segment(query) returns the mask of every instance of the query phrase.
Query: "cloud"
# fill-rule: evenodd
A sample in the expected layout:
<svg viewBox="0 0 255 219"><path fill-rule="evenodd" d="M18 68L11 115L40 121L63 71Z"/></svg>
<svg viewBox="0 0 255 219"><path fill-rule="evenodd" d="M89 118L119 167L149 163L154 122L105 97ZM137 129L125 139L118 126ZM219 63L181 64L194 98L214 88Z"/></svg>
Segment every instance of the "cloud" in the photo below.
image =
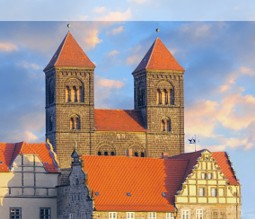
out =
<svg viewBox="0 0 255 219"><path fill-rule="evenodd" d="M128 2L138 4L144 4L149 2L149 0L128 0Z"/></svg>
<svg viewBox="0 0 255 219"><path fill-rule="evenodd" d="M23 62L18 63L18 67L19 66L26 69L39 70L41 69L41 66L37 65L39 64L34 63L30 63L26 61L21 61Z"/></svg>
<svg viewBox="0 0 255 219"><path fill-rule="evenodd" d="M116 80L114 80L99 78L101 79L98 79L96 83L96 88L97 86L113 89L119 89L123 87L124 85L124 83L120 81Z"/></svg>
<svg viewBox="0 0 255 219"><path fill-rule="evenodd" d="M102 42L102 41L99 37L99 29L95 27L93 28L91 28L90 31L86 31L84 38L83 36L83 41L86 45L86 48L91 49L95 48L97 45L98 44Z"/></svg>
<svg viewBox="0 0 255 219"><path fill-rule="evenodd" d="M96 13L98 13L100 14L106 12L108 10L103 6L99 7L97 7L92 10Z"/></svg>
<svg viewBox="0 0 255 219"><path fill-rule="evenodd" d="M18 48L15 44L6 42L0 42L0 53L1 51L4 52L13 52L18 50Z"/></svg>
<svg viewBox="0 0 255 219"><path fill-rule="evenodd" d="M112 30L107 32L108 35L115 35L119 34L124 31L124 27L122 26L118 26L120 27L117 27L113 29Z"/></svg>
<svg viewBox="0 0 255 219"><path fill-rule="evenodd" d="M119 54L119 51L117 50L113 50L109 52L108 55L110 57L111 57L115 56Z"/></svg>
<svg viewBox="0 0 255 219"><path fill-rule="evenodd" d="M130 8L129 8L125 11L108 11L106 15L99 17L99 20L106 21L124 21L128 20L132 17L132 13Z"/></svg>

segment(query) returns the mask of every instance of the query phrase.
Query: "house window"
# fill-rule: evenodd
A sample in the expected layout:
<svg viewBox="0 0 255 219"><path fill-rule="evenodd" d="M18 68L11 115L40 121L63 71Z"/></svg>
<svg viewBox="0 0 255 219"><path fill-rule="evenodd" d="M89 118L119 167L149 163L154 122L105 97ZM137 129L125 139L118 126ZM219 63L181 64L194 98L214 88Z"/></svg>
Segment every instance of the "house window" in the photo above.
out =
<svg viewBox="0 0 255 219"><path fill-rule="evenodd" d="M166 215L166 219L174 219L174 214L171 212L167 212Z"/></svg>
<svg viewBox="0 0 255 219"><path fill-rule="evenodd" d="M11 208L10 209L10 219L22 219L22 209L21 208L13 207Z"/></svg>
<svg viewBox="0 0 255 219"><path fill-rule="evenodd" d="M201 177L202 179L206 179L206 173L201 173Z"/></svg>
<svg viewBox="0 0 255 219"><path fill-rule="evenodd" d="M203 209L197 209L196 212L196 219L203 219Z"/></svg>
<svg viewBox="0 0 255 219"><path fill-rule="evenodd" d="M207 176L208 179L212 179L213 178L213 174L212 173L208 173Z"/></svg>
<svg viewBox="0 0 255 219"><path fill-rule="evenodd" d="M148 215L148 219L156 219L156 212L149 212Z"/></svg>
<svg viewBox="0 0 255 219"><path fill-rule="evenodd" d="M133 212L127 212L126 215L126 219L135 219L135 213Z"/></svg>
<svg viewBox="0 0 255 219"><path fill-rule="evenodd" d="M51 219L51 208L40 208L40 219Z"/></svg>
<svg viewBox="0 0 255 219"><path fill-rule="evenodd" d="M109 212L109 219L117 219L117 213L115 212Z"/></svg>
<svg viewBox="0 0 255 219"><path fill-rule="evenodd" d="M190 219L190 210L182 210L181 215L181 219Z"/></svg>
<svg viewBox="0 0 255 219"><path fill-rule="evenodd" d="M215 188L211 188L211 196L216 197L217 195L217 189Z"/></svg>
<svg viewBox="0 0 255 219"><path fill-rule="evenodd" d="M69 213L69 219L74 219L73 214L74 213Z"/></svg>
<svg viewBox="0 0 255 219"><path fill-rule="evenodd" d="M200 187L199 190L199 196L205 196L205 188L204 187Z"/></svg>

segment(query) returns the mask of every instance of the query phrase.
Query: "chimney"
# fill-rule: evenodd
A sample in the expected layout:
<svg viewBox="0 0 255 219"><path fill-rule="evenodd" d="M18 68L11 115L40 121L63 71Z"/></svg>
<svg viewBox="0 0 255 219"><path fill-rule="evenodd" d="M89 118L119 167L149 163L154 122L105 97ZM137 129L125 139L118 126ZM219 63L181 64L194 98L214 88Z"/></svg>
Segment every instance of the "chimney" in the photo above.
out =
<svg viewBox="0 0 255 219"><path fill-rule="evenodd" d="M127 157L132 157L133 152L131 148L127 149Z"/></svg>

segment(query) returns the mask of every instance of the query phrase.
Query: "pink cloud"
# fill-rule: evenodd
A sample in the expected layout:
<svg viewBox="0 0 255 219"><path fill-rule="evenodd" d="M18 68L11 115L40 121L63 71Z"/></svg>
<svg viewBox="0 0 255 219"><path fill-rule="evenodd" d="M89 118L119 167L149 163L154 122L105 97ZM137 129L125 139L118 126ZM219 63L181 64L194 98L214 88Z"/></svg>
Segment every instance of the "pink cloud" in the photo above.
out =
<svg viewBox="0 0 255 219"><path fill-rule="evenodd" d="M0 51L7 52L11 52L19 50L18 49L16 45L11 43L5 42L0 42Z"/></svg>

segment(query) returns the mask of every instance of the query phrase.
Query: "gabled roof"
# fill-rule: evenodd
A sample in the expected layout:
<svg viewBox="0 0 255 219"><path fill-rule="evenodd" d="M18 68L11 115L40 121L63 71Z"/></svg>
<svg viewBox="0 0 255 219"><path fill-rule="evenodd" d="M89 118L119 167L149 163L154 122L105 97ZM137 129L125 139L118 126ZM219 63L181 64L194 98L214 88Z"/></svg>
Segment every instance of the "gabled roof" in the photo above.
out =
<svg viewBox="0 0 255 219"><path fill-rule="evenodd" d="M136 72L144 70L156 70L167 71L171 70L184 72L184 68L178 63L171 53L162 42L159 38L156 38L156 39L144 57L140 63L134 71L135 72Z"/></svg>
<svg viewBox="0 0 255 219"><path fill-rule="evenodd" d="M47 172L58 172L56 164L49 148L46 143L28 143L24 142L14 143L1 143L0 141L0 162L1 160L0 167L0 172L9 172L11 169L13 163L17 156L21 154L36 154L43 164L44 167Z"/></svg>
<svg viewBox="0 0 255 219"><path fill-rule="evenodd" d="M144 132L146 131L141 120L142 116L140 111L132 110L121 110L101 109L96 109L94 110L95 122L95 127L97 131L121 131L140 132Z"/></svg>
<svg viewBox="0 0 255 219"><path fill-rule="evenodd" d="M224 175L227 179L230 185L239 185L239 183L236 177L233 169L231 165L230 161L226 152L210 152L212 156L215 160L218 165L219 165L220 169ZM183 181L184 180L185 180L189 174L191 174L195 164L196 164L198 159L204 151L209 151L205 149L198 151L189 153L185 153L168 158L173 160L176 159L183 159L188 161L189 163L185 172Z"/></svg>
<svg viewBox="0 0 255 219"><path fill-rule="evenodd" d="M45 68L44 71L46 71L54 67L73 67L86 68L93 69L96 67L95 66L90 60L76 41L70 32L69 33L69 30L64 39L48 64Z"/></svg>
<svg viewBox="0 0 255 219"><path fill-rule="evenodd" d="M109 211L169 211L174 212L174 196L182 182L183 176L188 162L185 160L178 160L178 161L167 159L144 158L116 156L116 157L108 156L81 156L84 164L84 170L87 174L88 178L88 185L94 194L95 206L96 210Z"/></svg>

